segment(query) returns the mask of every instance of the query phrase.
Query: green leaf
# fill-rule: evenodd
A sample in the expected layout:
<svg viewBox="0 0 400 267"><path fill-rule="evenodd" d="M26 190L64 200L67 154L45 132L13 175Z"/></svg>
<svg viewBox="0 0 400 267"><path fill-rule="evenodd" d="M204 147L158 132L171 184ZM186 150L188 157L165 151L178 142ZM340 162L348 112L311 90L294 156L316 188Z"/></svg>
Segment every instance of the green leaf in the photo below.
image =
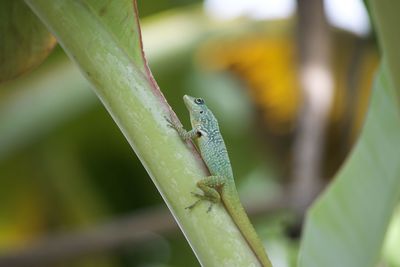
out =
<svg viewBox="0 0 400 267"><path fill-rule="evenodd" d="M14 78L30 70L40 64L48 55L52 50L56 43L56 39L50 34L40 21L23 1L6 0L1 2L0 7L0 83Z"/></svg>
<svg viewBox="0 0 400 267"><path fill-rule="evenodd" d="M400 84L400 80L398 74L400 70L400 56L398 48L400 44L397 19L400 8L400 2L387 0L382 1L374 0L371 6L371 10L376 21L378 35L382 50L383 62L375 80L370 107L360 139L350 157L332 183L309 211L307 215L303 239L301 245L299 259L299 266L311 267L316 266L372 267L377 263L388 224L400 195L400 162L399 158L400 144L400 119L398 91Z"/></svg>
<svg viewBox="0 0 400 267"><path fill-rule="evenodd" d="M366 124L359 141L348 161L327 190L308 212L300 253L300 258L299 266L324 266L363 267L374 266L378 258L388 223L400 193L400 167L398 155L400 148L400 118L395 93L383 68L378 75L375 83L370 110L366 120Z"/></svg>
<svg viewBox="0 0 400 267"><path fill-rule="evenodd" d="M176 132L167 125L165 116L175 116L154 81L144 59L141 46L137 11L135 3L130 0L113 1L101 0L72 1L68 0L25 0L56 37L71 59L77 63L87 78L94 86L94 90L118 125L151 177L190 243L200 262L205 266L258 266L258 261L226 211L221 205L215 206L211 214L206 214L208 204L204 203L189 213L185 208L196 200L190 193L199 179L207 175L206 169L193 146L182 142ZM132 179L144 179L144 177L132 177ZM93 135L102 134L94 131Z"/></svg>
<svg viewBox="0 0 400 267"><path fill-rule="evenodd" d="M389 266L400 266L399 248L400 246L400 206L398 205L391 220L385 239L385 241L382 253L383 255L384 262L386 262L388 267Z"/></svg>

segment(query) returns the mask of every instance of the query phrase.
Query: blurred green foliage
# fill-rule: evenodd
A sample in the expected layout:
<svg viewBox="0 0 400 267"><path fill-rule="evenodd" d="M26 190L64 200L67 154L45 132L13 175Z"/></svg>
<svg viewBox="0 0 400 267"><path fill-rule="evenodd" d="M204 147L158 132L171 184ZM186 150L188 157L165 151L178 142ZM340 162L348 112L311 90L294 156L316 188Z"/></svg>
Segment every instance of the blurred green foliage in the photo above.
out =
<svg viewBox="0 0 400 267"><path fill-rule="evenodd" d="M0 34L1 38L7 38L7 41L0 42L0 82L7 81L25 73L37 66L45 59L52 50L56 43L56 39L51 35L37 17L23 1L4 1L1 3L0 16Z"/></svg>

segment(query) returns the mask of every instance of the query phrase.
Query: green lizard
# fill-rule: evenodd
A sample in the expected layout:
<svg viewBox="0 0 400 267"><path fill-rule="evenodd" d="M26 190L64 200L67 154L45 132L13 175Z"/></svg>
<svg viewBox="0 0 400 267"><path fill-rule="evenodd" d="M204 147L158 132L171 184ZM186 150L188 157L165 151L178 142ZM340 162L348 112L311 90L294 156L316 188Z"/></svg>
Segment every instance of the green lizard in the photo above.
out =
<svg viewBox="0 0 400 267"><path fill-rule="evenodd" d="M212 204L222 202L235 223L260 262L265 267L270 267L272 266L265 252L264 248L247 216L241 203L236 188L230 162L224 141L219 129L218 123L215 117L205 104L203 99L185 95L183 98L186 106L190 113L190 117L192 128L190 131L186 131L183 127L172 120L167 119L169 126L175 129L183 140L197 139L197 144L202 157L212 176L205 177L197 183L197 187L203 191L203 194L192 193L199 199L192 205L186 208L191 209L202 200L207 200L211 202L207 212L211 210Z"/></svg>

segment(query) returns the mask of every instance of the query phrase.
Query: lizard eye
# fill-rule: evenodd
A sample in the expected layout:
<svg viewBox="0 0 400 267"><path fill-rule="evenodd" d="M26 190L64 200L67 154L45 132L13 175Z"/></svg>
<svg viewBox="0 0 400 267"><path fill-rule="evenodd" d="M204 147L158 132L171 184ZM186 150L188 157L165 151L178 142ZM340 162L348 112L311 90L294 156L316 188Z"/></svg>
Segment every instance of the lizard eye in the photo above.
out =
<svg viewBox="0 0 400 267"><path fill-rule="evenodd" d="M201 98L197 98L193 101L197 104L204 104L204 100Z"/></svg>
<svg viewBox="0 0 400 267"><path fill-rule="evenodd" d="M201 114L204 112L201 110L200 113Z"/></svg>

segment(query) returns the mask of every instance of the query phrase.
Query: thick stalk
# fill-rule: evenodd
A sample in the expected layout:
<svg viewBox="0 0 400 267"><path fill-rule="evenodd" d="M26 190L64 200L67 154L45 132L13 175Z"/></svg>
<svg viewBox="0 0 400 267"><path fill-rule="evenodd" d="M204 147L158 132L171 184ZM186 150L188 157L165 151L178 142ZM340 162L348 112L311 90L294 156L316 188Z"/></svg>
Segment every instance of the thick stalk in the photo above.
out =
<svg viewBox="0 0 400 267"><path fill-rule="evenodd" d="M99 13L94 12L93 7L98 2L63 0L25 0L28 4L53 33L69 56L78 64L82 71L94 86L94 90L125 136L148 172L192 247L202 265L207 266L259 266L258 261L223 207L215 207L211 213L206 213L207 204L202 204L191 212L184 209L195 200L189 193L194 190L196 181L206 175L205 167L192 146L183 143L174 130L168 127L164 117L169 115L170 109L164 98L153 82L141 61L131 60L137 58L141 47L136 47L134 57L130 53L131 47L124 47L119 38L126 38L126 34L137 34L138 28L124 29L124 35L120 35L111 29L107 23L114 23L120 19L115 17L105 23L104 16L116 10L108 10L107 5L116 4L109 1ZM120 18L128 19L133 19L129 16Z"/></svg>

